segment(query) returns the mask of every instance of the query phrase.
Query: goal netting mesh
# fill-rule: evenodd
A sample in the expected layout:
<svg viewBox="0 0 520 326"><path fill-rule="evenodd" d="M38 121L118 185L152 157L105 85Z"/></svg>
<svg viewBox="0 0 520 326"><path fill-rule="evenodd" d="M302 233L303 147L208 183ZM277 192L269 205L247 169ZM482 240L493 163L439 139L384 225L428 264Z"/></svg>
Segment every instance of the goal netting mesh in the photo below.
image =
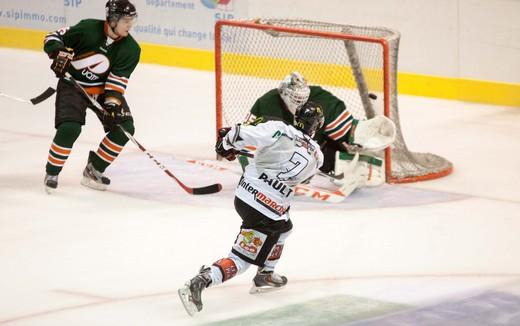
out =
<svg viewBox="0 0 520 326"><path fill-rule="evenodd" d="M383 27L365 27L303 20L281 19L258 19L249 20L218 21L215 28L217 129L223 126L230 126L244 121L256 99L269 90L277 87L282 78L293 71L298 71L305 77L310 85L319 85L328 90L345 102L347 108L356 119L372 118L376 115L385 115L395 122L397 129L397 135L395 143L383 153L385 160L386 180L391 183L409 182L436 178L449 174L452 170L452 163L436 154L411 152L407 147L401 130L397 97L397 61L400 33Z"/></svg>

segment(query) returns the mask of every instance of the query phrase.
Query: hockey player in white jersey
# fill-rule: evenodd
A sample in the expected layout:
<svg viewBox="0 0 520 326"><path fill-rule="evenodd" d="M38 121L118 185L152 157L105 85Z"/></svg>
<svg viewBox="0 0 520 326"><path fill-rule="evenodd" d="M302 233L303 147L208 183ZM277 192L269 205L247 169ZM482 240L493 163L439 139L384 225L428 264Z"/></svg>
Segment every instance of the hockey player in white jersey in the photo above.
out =
<svg viewBox="0 0 520 326"><path fill-rule="evenodd" d="M242 219L240 231L228 256L216 261L210 266L203 266L197 275L187 282L184 287L178 290L179 296L188 314L192 315L202 310L201 292L206 288L220 284L243 272L251 265L257 265L258 270L249 293L253 294L279 289L287 285L287 278L274 272L275 267L280 258L285 241L292 229L292 223L289 216L290 202L294 195L294 187L313 176L323 164L323 155L318 145L312 138L316 130L322 126L324 121L322 107L312 102L308 102L297 110L295 118L295 126L286 125L283 121L270 121L254 126L243 126L239 124L232 128L226 128L216 146L217 153L229 160L234 160L236 153L247 145L254 145L257 149L253 162L247 166L236 189L234 203L235 209Z"/></svg>

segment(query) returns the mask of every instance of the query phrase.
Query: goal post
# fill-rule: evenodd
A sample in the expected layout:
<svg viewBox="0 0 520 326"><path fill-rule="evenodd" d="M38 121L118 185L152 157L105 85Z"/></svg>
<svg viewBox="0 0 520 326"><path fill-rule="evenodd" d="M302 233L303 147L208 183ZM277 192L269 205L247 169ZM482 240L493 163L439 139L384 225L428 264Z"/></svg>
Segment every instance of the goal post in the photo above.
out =
<svg viewBox="0 0 520 326"><path fill-rule="evenodd" d="M367 119L382 114L393 120L397 128L396 140L393 145L384 151L385 175L387 183L412 182L437 178L451 173L453 168L451 162L435 154L412 152L408 150L401 130L397 100L397 58L400 36L398 32L382 27L367 27L291 19L258 19L254 20L219 20L215 26L216 129L245 121L256 99L277 86L286 75L293 71L298 71L305 77L310 85L318 85L330 91L344 102L347 108L356 119Z"/></svg>

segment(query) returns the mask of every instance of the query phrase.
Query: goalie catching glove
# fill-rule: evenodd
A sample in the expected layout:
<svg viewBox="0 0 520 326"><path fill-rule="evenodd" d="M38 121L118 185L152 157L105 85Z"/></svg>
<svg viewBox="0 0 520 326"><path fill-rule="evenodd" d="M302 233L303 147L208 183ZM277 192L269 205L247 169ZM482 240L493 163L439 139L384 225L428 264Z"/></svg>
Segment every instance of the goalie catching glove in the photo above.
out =
<svg viewBox="0 0 520 326"><path fill-rule="evenodd" d="M394 142L396 134L396 128L394 122L385 116L380 115L368 120L359 120L355 126L354 124L353 131L349 139L349 143L360 146L362 150L377 151L385 149Z"/></svg>
<svg viewBox="0 0 520 326"><path fill-rule="evenodd" d="M61 48L56 50L49 54L49 56L53 61L50 68L55 74L57 78L62 78L65 74L72 61L74 54L73 50L69 48Z"/></svg>
<svg viewBox="0 0 520 326"><path fill-rule="evenodd" d="M224 138L231 129L231 128L228 127L219 129L218 134L218 139L215 148L216 153L221 156L226 158L228 161L232 161L236 159L236 154L237 154L236 150L232 149L225 149L223 144Z"/></svg>
<svg viewBox="0 0 520 326"><path fill-rule="evenodd" d="M368 120L353 121L353 128L347 145L357 146L354 155L344 152L337 152L336 155L334 175L343 175L343 179L335 182L340 187L340 191L347 197L357 188L367 186L379 186L385 182L385 174L383 160L375 156L365 152L375 152L383 150L388 147L394 142L396 135L396 128L394 122L385 116L380 115Z"/></svg>

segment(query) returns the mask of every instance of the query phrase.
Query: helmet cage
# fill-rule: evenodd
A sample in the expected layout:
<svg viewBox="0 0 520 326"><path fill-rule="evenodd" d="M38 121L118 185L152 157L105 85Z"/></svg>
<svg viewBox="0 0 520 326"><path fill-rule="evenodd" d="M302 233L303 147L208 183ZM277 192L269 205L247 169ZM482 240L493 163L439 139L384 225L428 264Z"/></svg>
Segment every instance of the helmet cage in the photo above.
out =
<svg viewBox="0 0 520 326"><path fill-rule="evenodd" d="M304 77L300 73L296 72L292 72L292 73L285 77L283 81L279 84L278 91L280 96L284 102L291 113L295 114L297 108L302 105L308 100L310 93L310 89Z"/></svg>

